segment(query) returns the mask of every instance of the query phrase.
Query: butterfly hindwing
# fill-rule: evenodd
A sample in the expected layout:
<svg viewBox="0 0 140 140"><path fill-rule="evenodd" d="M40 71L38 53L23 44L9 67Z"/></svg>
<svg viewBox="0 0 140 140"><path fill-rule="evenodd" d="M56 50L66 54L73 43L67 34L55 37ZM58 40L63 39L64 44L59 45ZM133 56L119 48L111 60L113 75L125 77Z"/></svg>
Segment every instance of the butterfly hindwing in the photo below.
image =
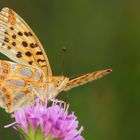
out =
<svg viewBox="0 0 140 140"><path fill-rule="evenodd" d="M26 65L37 68L44 72L44 73L46 77L50 77L53 75L52 74L49 62L46 54L39 40L31 29L23 19L16 13L11 9L9 8L3 8L0 14L0 51L14 61L21 64Z"/></svg>
<svg viewBox="0 0 140 140"><path fill-rule="evenodd" d="M44 94L43 85L44 87L44 76L42 72L37 69L19 64L8 61L4 61L0 60L0 105L1 107L6 109L7 112L12 112L19 108L20 107L24 107L34 102L36 97Z"/></svg>

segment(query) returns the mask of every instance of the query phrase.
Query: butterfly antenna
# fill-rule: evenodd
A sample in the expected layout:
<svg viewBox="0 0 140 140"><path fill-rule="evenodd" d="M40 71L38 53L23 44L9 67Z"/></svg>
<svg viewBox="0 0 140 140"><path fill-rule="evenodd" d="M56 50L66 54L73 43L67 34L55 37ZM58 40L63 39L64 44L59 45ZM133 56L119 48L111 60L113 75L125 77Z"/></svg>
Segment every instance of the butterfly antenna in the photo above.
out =
<svg viewBox="0 0 140 140"><path fill-rule="evenodd" d="M62 70L62 77L64 75L63 71L64 71L65 57L66 57L67 48L65 47L62 48L63 53L62 62L62 68L61 66Z"/></svg>
<svg viewBox="0 0 140 140"><path fill-rule="evenodd" d="M11 5L16 3L16 0L13 0L13 2L11 1L5 1L5 3L3 4L5 4L9 7L11 7ZM2 2L1 0L0 2Z"/></svg>

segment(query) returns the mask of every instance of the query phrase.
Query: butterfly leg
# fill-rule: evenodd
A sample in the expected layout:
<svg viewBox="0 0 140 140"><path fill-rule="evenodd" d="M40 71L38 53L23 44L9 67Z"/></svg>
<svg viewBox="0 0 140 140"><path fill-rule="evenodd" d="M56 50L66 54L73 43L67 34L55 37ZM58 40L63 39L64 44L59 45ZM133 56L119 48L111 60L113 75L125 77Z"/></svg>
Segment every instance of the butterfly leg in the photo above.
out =
<svg viewBox="0 0 140 140"><path fill-rule="evenodd" d="M55 98L49 100L55 104L59 104L61 108L62 105L65 111L67 107L67 102L63 101L64 100L59 100Z"/></svg>
<svg viewBox="0 0 140 140"><path fill-rule="evenodd" d="M40 101L44 104L47 104L46 94L44 92L43 95L39 95L35 89L33 87L33 91L36 96L37 97L38 97Z"/></svg>

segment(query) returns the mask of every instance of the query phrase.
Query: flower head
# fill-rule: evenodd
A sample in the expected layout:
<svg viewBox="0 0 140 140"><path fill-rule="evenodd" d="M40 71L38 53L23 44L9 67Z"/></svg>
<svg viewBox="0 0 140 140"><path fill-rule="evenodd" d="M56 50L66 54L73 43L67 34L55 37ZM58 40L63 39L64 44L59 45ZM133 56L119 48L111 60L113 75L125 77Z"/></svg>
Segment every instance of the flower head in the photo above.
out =
<svg viewBox="0 0 140 140"><path fill-rule="evenodd" d="M26 109L20 109L14 113L15 122L27 135L29 131L29 129L32 129L33 132L36 132L37 129L40 128L42 136L46 139L44 140L51 140L55 138L62 140L84 140L84 138L80 135L83 130L83 127L81 127L79 131L77 130L78 126L78 124L77 117L73 114L75 113L69 114L68 115L68 110L69 106L67 106L66 110L65 110L60 103L58 106L57 102L53 102L52 106L46 107L48 106L45 106L40 103L37 104L31 107L27 107Z"/></svg>

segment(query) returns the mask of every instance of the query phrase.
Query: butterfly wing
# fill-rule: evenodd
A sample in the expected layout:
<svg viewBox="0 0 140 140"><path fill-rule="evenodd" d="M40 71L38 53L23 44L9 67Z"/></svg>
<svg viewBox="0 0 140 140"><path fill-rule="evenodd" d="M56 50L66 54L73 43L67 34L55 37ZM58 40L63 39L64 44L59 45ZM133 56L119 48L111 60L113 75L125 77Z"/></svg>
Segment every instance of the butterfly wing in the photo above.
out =
<svg viewBox="0 0 140 140"><path fill-rule="evenodd" d="M94 72L89 73L78 77L71 80L67 83L65 88L64 91L67 91L73 88L87 83L91 81L96 80L107 74L108 74L113 70L109 69L105 69L107 70L102 70Z"/></svg>
<svg viewBox="0 0 140 140"><path fill-rule="evenodd" d="M44 73L46 77L50 77L52 76L52 72L50 66L47 56L39 40L31 29L23 19L16 13L11 9L9 8L3 8L1 12L0 13L0 52L4 54L14 61L21 64L30 66L41 69Z"/></svg>
<svg viewBox="0 0 140 140"><path fill-rule="evenodd" d="M6 111L11 113L21 107L22 108L34 102L36 97L38 96L42 97L44 93L45 95L44 88L44 83L45 81L43 73L37 69L19 64L8 61L4 61L0 60L0 107L4 108Z"/></svg>

